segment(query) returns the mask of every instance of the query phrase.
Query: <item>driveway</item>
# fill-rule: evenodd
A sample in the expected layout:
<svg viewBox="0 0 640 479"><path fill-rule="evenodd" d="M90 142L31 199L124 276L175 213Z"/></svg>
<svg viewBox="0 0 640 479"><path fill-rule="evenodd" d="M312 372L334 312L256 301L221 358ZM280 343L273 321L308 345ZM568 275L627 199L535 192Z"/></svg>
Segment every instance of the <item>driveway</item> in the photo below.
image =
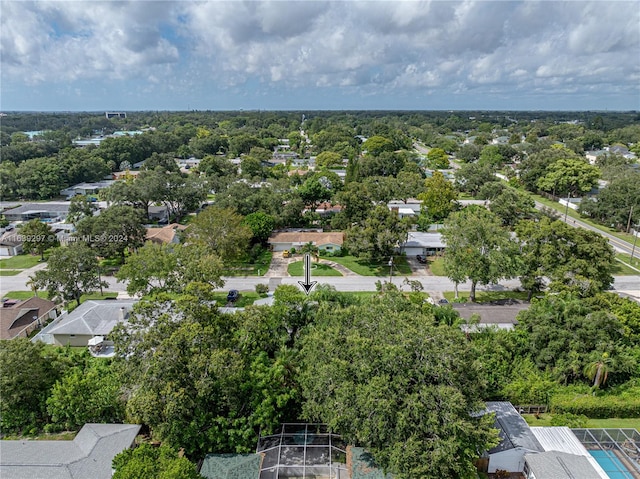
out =
<svg viewBox="0 0 640 479"><path fill-rule="evenodd" d="M290 276L287 270L288 264L293 261L295 261L295 258L284 258L282 252L274 252L272 258L270 266L268 270L264 276L265 278L280 277L288 277Z"/></svg>

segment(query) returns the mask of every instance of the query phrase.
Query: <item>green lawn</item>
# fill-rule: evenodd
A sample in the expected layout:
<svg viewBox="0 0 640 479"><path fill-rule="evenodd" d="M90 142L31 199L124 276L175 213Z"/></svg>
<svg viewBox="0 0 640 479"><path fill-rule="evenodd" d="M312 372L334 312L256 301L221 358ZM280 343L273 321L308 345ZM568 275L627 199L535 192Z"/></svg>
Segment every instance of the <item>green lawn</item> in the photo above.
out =
<svg viewBox="0 0 640 479"><path fill-rule="evenodd" d="M34 295L32 291L9 291L2 297L8 299L13 299L24 300L33 297ZM48 293L45 291L38 291L38 297L46 299L48 298Z"/></svg>
<svg viewBox="0 0 640 479"><path fill-rule="evenodd" d="M0 269L27 269L35 266L40 263L40 255L23 254L0 260Z"/></svg>
<svg viewBox="0 0 640 479"><path fill-rule="evenodd" d="M223 276L263 276L269 268L272 258L272 251L264 250L255 262L244 261L235 262L226 266L223 270Z"/></svg>
<svg viewBox="0 0 640 479"><path fill-rule="evenodd" d="M626 257L624 259L623 255L618 253L616 257L620 261L614 261L612 272L613 275L640 275L640 272L633 269L627 265L632 262L629 259L629 255L625 255ZM636 260L633 264L636 269L640 269L640 261Z"/></svg>
<svg viewBox="0 0 640 479"><path fill-rule="evenodd" d="M636 269L640 269L640 245L637 245L636 251L634 253L634 257L632 261L630 254L616 253L616 258L623 262L636 268Z"/></svg>
<svg viewBox="0 0 640 479"><path fill-rule="evenodd" d="M234 305L237 307L245 307L252 304L257 300L263 298L267 296L266 294L261 295L257 293L253 292L240 292L240 296ZM217 292L213 294L213 298L219 306L226 306L227 302L227 292Z"/></svg>
<svg viewBox="0 0 640 479"><path fill-rule="evenodd" d="M488 292L484 291L476 291L476 302L481 303L504 299L516 299L526 301L528 294L527 292L505 291L492 291ZM456 302L461 302L468 301L469 292L459 292L459 298ZM445 298L451 302L454 302L454 292L444 292L443 294Z"/></svg>
<svg viewBox="0 0 640 479"><path fill-rule="evenodd" d="M612 418L608 419L588 419L586 428L634 428L640 430L640 418L627 418L623 419L619 418ZM532 414L522 414L524 418L530 426L551 426L552 414L541 414L539 420Z"/></svg>
<svg viewBox="0 0 640 479"><path fill-rule="evenodd" d="M324 264L318 264L312 262L311 269L311 276L343 276L340 272L329 266ZM303 276L304 274L303 261L296 261L288 265L288 273L292 276Z"/></svg>
<svg viewBox="0 0 640 479"><path fill-rule="evenodd" d="M446 276L444 269L444 258L442 257L438 257L431 261L430 260L428 265L431 272L436 276Z"/></svg>
<svg viewBox="0 0 640 479"><path fill-rule="evenodd" d="M0 270L0 277L3 276L14 276L23 271L21 270L8 270L4 269L6 270Z"/></svg>
<svg viewBox="0 0 640 479"><path fill-rule="evenodd" d="M346 267L355 273L364 276L389 276L389 267L387 262L377 263L368 262L349 255L350 256L322 257L323 258L338 263ZM404 256L396 256L394 259L393 274L401 276L404 275L411 275L412 272Z"/></svg>

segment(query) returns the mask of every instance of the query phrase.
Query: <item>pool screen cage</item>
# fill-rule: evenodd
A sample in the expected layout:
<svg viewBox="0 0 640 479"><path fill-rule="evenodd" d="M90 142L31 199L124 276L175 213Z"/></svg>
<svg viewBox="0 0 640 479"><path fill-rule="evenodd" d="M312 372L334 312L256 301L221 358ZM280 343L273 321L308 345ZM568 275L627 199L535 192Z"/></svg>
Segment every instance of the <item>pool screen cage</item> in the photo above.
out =
<svg viewBox="0 0 640 479"><path fill-rule="evenodd" d="M309 424L285 423L280 426L277 431L270 435L260 436L256 453L264 454L259 479L349 479L346 461L346 444L338 435L330 433L326 425L320 424Z"/></svg>
<svg viewBox="0 0 640 479"><path fill-rule="evenodd" d="M635 477L640 477L640 434L637 429L625 428L616 429L612 428L592 429L580 428L576 428L571 430L588 451L608 451L618 458Z"/></svg>

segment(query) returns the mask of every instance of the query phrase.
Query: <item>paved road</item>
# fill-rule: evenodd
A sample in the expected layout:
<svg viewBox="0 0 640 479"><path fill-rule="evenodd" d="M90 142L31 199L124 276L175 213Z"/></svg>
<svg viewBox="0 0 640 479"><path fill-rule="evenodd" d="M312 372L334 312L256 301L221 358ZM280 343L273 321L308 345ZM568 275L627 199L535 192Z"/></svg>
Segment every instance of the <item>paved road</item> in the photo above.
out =
<svg viewBox="0 0 640 479"><path fill-rule="evenodd" d="M375 291L375 282L389 280L388 277L376 277L354 276L352 277L319 277L314 279L321 283L331 284L341 291ZM409 279L420 281L426 292L436 292L453 291L455 285L446 277L413 275ZM254 290L256 284L262 283L266 284L277 278L253 277L231 277L226 279L225 289ZM623 291L640 297L640 276L615 276L614 289L618 291ZM29 289L25 284L29 277L22 276L10 276L8 277L0 277L0 297L9 291L24 291ZM519 280L506 280L497 285L479 286L480 291L489 290L496 291L513 289L520 286ZM125 284L117 282L112 276L104 278L109 284L107 291L126 292ZM298 277L283 277L280 282L284 284L297 285ZM392 280L395 285L401 286L405 276L394 276ZM459 291L468 291L470 287L470 282L459 285Z"/></svg>
<svg viewBox="0 0 640 479"><path fill-rule="evenodd" d="M562 213L559 219L574 227L580 227L598 233L607 238L616 251L622 252L630 255L634 246L630 243L622 240L608 233L590 225L584 222L579 219L575 219L567 215L566 222L564 213L557 209L558 213ZM540 210L547 206L535 201L535 207ZM638 245L636 245L636 254L638 254Z"/></svg>

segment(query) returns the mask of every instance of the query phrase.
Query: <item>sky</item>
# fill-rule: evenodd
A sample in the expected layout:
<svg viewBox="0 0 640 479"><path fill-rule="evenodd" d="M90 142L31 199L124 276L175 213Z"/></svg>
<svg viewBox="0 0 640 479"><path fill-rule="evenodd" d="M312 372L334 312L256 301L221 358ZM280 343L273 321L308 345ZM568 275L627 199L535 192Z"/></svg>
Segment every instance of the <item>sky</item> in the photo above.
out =
<svg viewBox="0 0 640 479"><path fill-rule="evenodd" d="M277 110L640 110L640 1L562 1L282 1L44 1L0 0L0 111Z"/></svg>

